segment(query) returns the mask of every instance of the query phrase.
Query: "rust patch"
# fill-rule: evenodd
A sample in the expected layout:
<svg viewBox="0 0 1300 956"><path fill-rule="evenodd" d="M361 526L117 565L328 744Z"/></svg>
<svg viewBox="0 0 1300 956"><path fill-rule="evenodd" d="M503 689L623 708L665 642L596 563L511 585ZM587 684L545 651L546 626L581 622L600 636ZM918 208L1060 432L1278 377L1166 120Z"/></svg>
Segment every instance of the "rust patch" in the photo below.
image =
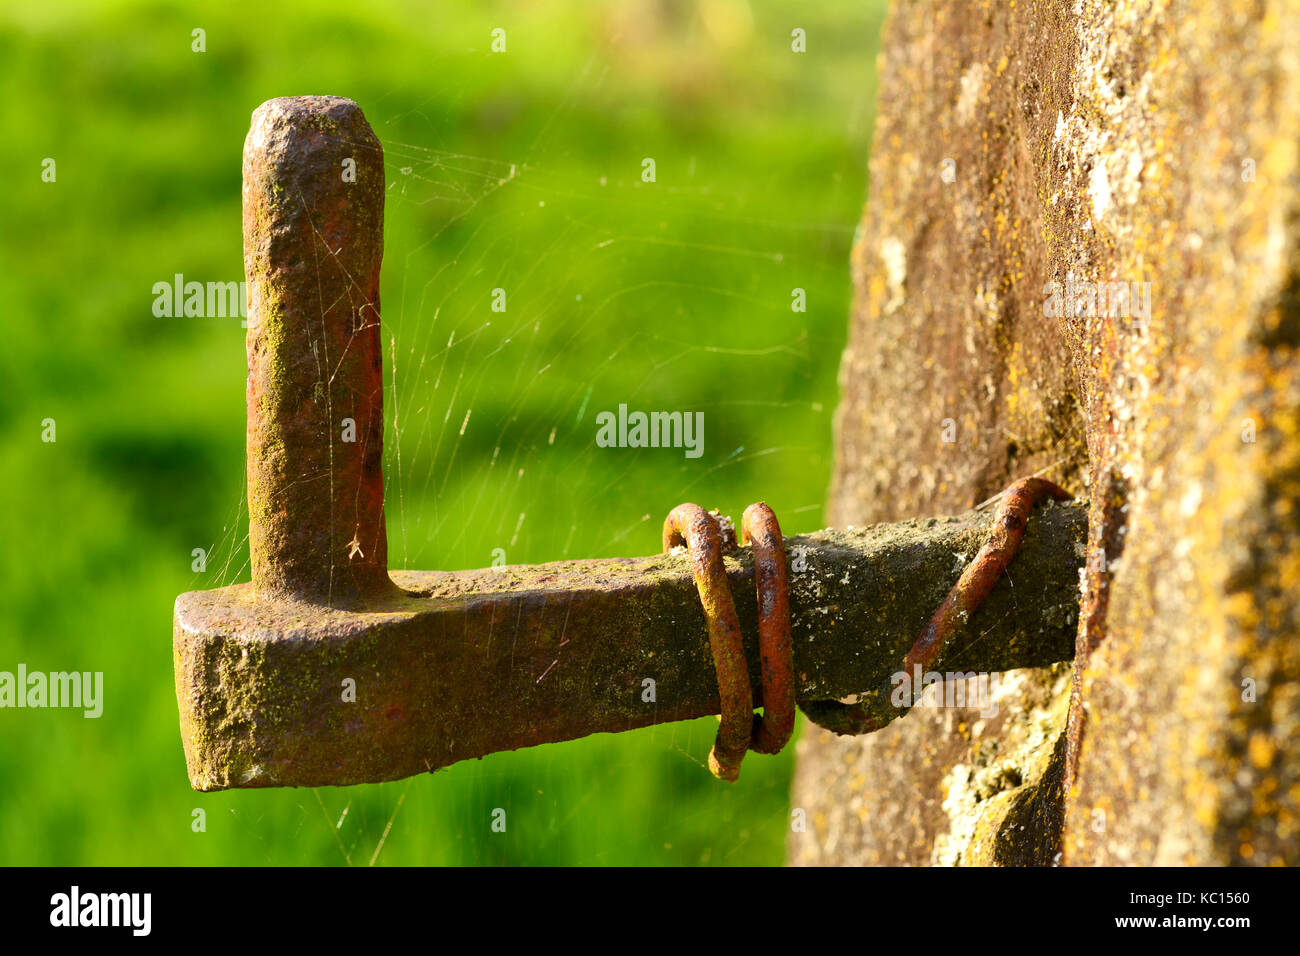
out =
<svg viewBox="0 0 1300 956"><path fill-rule="evenodd" d="M785 552L779 524L772 510L763 502L757 502L746 508L742 520L742 543L752 545L759 612L759 639L764 711L762 719L755 719L751 749L758 753L776 754L786 745L794 729L795 708L788 586Z"/></svg>
<svg viewBox="0 0 1300 956"><path fill-rule="evenodd" d="M306 96L271 99L254 111L243 155L244 264L249 288L247 347L247 458L252 579L260 592L341 605L389 590L382 470L383 423L379 283L383 246L384 168L382 146L355 102L340 97ZM354 164L355 178L344 177L347 160Z"/></svg>
<svg viewBox="0 0 1300 956"><path fill-rule="evenodd" d="M709 756L709 770L720 779L732 782L738 779L741 764L750 744L753 718L753 699L740 627L722 560L722 537L718 520L695 503L684 503L673 509L664 522L663 547L666 552L679 545L687 546L700 599L705 613L721 702L721 719L715 743Z"/></svg>

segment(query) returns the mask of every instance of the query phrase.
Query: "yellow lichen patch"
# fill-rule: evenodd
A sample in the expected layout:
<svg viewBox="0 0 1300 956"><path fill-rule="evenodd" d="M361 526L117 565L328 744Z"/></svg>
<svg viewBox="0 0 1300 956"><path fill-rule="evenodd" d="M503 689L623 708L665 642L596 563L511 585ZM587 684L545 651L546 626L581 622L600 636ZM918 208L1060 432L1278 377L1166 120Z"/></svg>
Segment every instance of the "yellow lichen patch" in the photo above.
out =
<svg viewBox="0 0 1300 956"><path fill-rule="evenodd" d="M963 508L1017 475L1055 467L1091 499L1089 555L1100 562L1085 573L1065 856L1070 863L1300 863L1300 641L1300 315L1300 207L1295 194L1300 155L1300 61L1283 39L1300 33L1300 9L1282 1L987 4L975 19L934 0L890 21L879 118L894 139L879 138L872 165L875 190L862 235L901 242L910 260L903 296L891 295L879 266L865 271L847 355L831 515L846 523ZM980 738L936 722L927 728L946 743L898 753L888 740L862 742L860 754L890 752L923 796L909 813L877 806L853 846L879 845L885 858L925 862L924 853L900 847L889 826L944 846L942 862L988 857L1022 786L989 794L972 750ZM1139 316L1074 300L1060 317L1043 314L1043 285L1072 276L1081 281L1136 284L1150 313ZM934 174L941 150L956 160L959 178L945 185ZM939 444L932 421L957 422L958 443ZM1010 740L1024 714L998 732ZM901 165L904 142L915 166ZM958 809L983 804L979 817Z"/></svg>

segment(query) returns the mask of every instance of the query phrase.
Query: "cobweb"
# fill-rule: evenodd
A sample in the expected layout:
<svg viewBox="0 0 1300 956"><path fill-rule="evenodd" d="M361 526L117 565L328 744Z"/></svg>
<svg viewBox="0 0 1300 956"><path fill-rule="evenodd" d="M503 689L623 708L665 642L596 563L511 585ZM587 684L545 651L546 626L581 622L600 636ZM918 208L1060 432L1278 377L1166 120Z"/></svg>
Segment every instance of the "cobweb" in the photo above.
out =
<svg viewBox="0 0 1300 956"><path fill-rule="evenodd" d="M800 146L798 114L764 149L669 131L627 138L581 135L580 93L600 87L605 71L589 66L529 139L487 154L446 149L431 108L362 103L387 155L386 247L381 297L385 384L384 466L390 567L432 570L654 553L667 510L688 499L736 516L751 501L767 500L790 535L819 528L830 465L830 427L849 300L848 253L864 190L866 90L847 105L838 142ZM496 755L397 783L355 788L221 794L214 804L231 813L241 854L252 862L435 863L777 862L789 826L789 756L749 759L737 787L718 785L704 768L716 721L704 720ZM598 447L597 414L630 411L704 413L702 453L694 459L682 448ZM232 499L200 589L248 580L246 490L232 488ZM496 809L506 810L506 832L491 829ZM866 40L845 55L869 63Z"/></svg>

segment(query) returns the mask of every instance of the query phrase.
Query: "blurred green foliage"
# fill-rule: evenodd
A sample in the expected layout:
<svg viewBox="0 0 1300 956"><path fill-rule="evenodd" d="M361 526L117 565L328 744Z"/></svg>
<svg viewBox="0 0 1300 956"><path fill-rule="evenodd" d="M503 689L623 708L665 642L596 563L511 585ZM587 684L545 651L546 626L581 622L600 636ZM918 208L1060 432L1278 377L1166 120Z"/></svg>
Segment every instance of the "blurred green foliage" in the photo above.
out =
<svg viewBox="0 0 1300 956"><path fill-rule="evenodd" d="M790 534L819 527L830 462L830 425L849 303L848 253L862 203L881 0L480 3L338 2L189 4L106 2L9 5L0 13L4 267L0 271L0 468L12 506L0 554L0 669L104 671L105 715L91 721L72 711L0 710L0 864L777 864L783 859L792 753L748 759L739 785L718 784L703 767L716 722L705 720L491 756L416 779L369 787L197 794L186 783L171 673L170 610L176 593L248 579L243 472L243 332L237 319L154 317L155 281L241 279L240 154L250 112L270 96L331 92L358 100L385 146L389 187L383 284L390 547L394 567L483 567L500 547L512 563L654 552L662 515L685 499L737 513L751 500L768 500ZM618 407L705 412L705 455L692 461L676 449L597 449L594 415ZM491 289L507 289L507 312L490 311ZM191 572L193 548L210 551L206 572ZM495 807L509 813L504 835L488 828ZM791 29L806 30L807 53L791 52ZM43 419L56 419L57 443L41 443ZM490 52L492 29L506 30L506 53ZM57 182L41 182L43 158L56 159ZM806 289L807 312L791 311L792 289ZM193 809L206 810L206 832L192 832ZM655 159L656 182L641 181L644 158ZM206 52L191 51L194 28L205 30Z"/></svg>

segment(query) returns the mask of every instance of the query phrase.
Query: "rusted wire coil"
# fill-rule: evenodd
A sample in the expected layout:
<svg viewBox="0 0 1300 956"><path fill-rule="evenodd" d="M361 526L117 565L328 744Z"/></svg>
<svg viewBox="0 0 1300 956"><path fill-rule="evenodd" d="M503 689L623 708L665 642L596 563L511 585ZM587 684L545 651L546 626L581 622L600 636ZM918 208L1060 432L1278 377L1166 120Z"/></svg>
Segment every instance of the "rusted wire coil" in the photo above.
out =
<svg viewBox="0 0 1300 956"><path fill-rule="evenodd" d="M684 503L671 511L662 530L665 551L684 543L690 555L695 581L706 616L721 701L721 723L709 761L711 773L723 780L736 781L746 751L777 754L789 739L793 729L795 710L786 563L782 535L775 515L765 503L758 501L745 510L742 522L742 544L752 544L758 605L763 716L755 716L748 668L741 633L721 556L736 547L730 523L694 504Z"/></svg>
<svg viewBox="0 0 1300 956"><path fill-rule="evenodd" d="M731 524L689 502L670 511L663 530L664 550L685 543L692 562L694 578L706 616L721 701L721 722L708 765L715 776L734 782L747 749L771 755L781 751L793 731L795 705L787 572L783 541L775 515L764 502L756 502L744 511L740 541L753 547L759 617L761 672L764 712L761 718L753 714L753 701L739 624L721 556L736 546ZM1072 496L1053 483L1039 477L1019 480L1007 489L994 516L991 537L961 575L903 660L902 670L928 666L993 589L1019 549L1032 507L1047 498L1065 500ZM848 704L831 700L802 701L799 706L813 723L840 735L858 735L879 729L890 721L862 703Z"/></svg>
<svg viewBox="0 0 1300 956"><path fill-rule="evenodd" d="M738 779L740 766L751 740L753 710L752 695L740 628L722 559L722 538L719 522L699 505L684 502L670 512L663 526L663 546L665 551L685 543L691 560L694 579L706 617L721 702L721 721L709 759L709 770L718 778L729 781Z"/></svg>
<svg viewBox="0 0 1300 956"><path fill-rule="evenodd" d="M1026 478L1013 483L1003 495L994 518L991 537L961 575L905 657L901 669L908 674L917 666L924 668L933 662L960 625L970 617L993 589L1018 551L1032 507L1047 498L1067 500L1072 496L1055 484L1042 478ZM873 732L890 722L862 703L847 704L836 701L809 701L799 704L805 715L815 724L840 735L855 735Z"/></svg>
<svg viewBox="0 0 1300 956"><path fill-rule="evenodd" d="M775 515L764 502L755 502L743 514L741 544L752 544L759 614L760 656L764 712L761 719L755 717L751 749L758 753L777 754L788 741L794 728L795 708L787 571L782 535Z"/></svg>

